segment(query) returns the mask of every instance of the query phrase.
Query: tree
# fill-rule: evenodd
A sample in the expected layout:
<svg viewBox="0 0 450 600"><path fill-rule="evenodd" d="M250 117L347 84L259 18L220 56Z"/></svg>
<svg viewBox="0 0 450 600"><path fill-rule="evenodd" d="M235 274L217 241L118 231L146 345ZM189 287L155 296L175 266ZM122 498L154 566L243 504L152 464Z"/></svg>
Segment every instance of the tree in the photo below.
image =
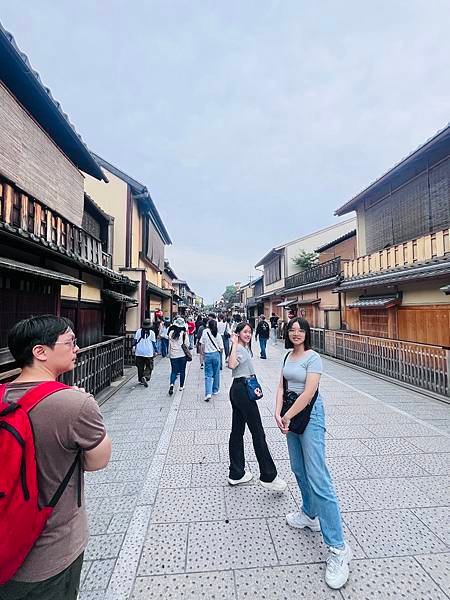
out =
<svg viewBox="0 0 450 600"><path fill-rule="evenodd" d="M292 259L295 265L299 267L303 270L306 270L314 266L318 263L319 255L315 252L308 252L305 250L301 250L297 256Z"/></svg>
<svg viewBox="0 0 450 600"><path fill-rule="evenodd" d="M227 285L225 291L222 296L224 303L228 309L231 308L234 303L238 303L239 301L239 295L236 286L232 285Z"/></svg>

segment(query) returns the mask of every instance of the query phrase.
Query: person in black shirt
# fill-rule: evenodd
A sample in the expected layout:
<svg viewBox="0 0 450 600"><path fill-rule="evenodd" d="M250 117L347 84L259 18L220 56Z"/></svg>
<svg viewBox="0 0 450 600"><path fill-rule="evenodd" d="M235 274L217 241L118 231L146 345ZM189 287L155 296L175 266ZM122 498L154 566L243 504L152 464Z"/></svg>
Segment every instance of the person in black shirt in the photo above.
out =
<svg viewBox="0 0 450 600"><path fill-rule="evenodd" d="M277 335L278 323L279 317L273 312L271 318L270 316L271 331L271 335L273 344L277 344Z"/></svg>
<svg viewBox="0 0 450 600"><path fill-rule="evenodd" d="M257 341L259 336L260 352L260 358L265 359L267 358L266 353L266 349L267 341L270 335L270 327L268 323L265 319L265 315L260 315L258 325L255 334L255 338Z"/></svg>

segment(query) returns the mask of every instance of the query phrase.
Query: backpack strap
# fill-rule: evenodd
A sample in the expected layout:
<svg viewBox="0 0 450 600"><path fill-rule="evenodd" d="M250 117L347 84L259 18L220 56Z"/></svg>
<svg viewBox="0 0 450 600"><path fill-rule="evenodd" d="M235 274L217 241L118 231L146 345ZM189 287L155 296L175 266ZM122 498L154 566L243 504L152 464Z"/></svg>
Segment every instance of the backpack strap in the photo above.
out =
<svg viewBox="0 0 450 600"><path fill-rule="evenodd" d="M17 403L24 410L28 413L42 400L53 393L71 387L57 381L46 381L34 387L23 395Z"/></svg>

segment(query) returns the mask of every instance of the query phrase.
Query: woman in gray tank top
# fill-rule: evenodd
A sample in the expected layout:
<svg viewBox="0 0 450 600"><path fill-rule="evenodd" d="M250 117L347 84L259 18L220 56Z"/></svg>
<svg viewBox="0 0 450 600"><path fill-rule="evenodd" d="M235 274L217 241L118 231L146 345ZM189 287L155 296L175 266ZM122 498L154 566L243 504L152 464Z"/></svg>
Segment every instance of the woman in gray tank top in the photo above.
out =
<svg viewBox="0 0 450 600"><path fill-rule="evenodd" d="M318 390L321 374L323 369L321 357L311 347L311 333L309 323L303 318L295 317L288 323L285 347L291 351L285 358L277 392L275 419L282 432L287 435L287 439L291 468L296 478L302 499L302 506L299 512L290 513L286 517L288 525L297 529L307 528L317 532L321 531L325 543L330 549L325 575L325 581L332 589L340 589L346 582L349 575L349 563L352 557L351 549L344 539L340 509L333 484L326 464L325 453L325 419L323 401L319 392L311 411L310 420L303 433L299 434L289 430L290 421L310 403ZM284 391L283 378L287 383L287 390L298 395L297 399L281 418Z"/></svg>
<svg viewBox="0 0 450 600"><path fill-rule="evenodd" d="M235 332L231 334L232 345L227 365L232 369L233 382L230 391L230 399L232 407L232 428L229 440L229 447L230 465L228 483L233 486L249 482L253 477L251 472L245 470L244 440L245 425L247 425L251 433L255 453L259 464L261 485L267 489L281 492L285 490L287 486L286 482L279 477L268 447L257 402L250 399L247 390L246 379L255 374L252 358L251 343L253 330L248 323L242 322L236 326Z"/></svg>

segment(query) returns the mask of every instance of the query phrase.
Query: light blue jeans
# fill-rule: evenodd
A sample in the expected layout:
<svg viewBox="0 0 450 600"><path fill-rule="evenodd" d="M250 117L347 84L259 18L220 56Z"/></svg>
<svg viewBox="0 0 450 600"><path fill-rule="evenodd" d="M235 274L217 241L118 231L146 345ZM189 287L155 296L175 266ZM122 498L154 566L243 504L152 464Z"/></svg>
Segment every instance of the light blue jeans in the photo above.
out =
<svg viewBox="0 0 450 600"><path fill-rule="evenodd" d="M220 353L216 351L217 352L211 352L205 353L204 358L205 389L205 396L210 395L219 391L220 383Z"/></svg>
<svg viewBox="0 0 450 600"><path fill-rule="evenodd" d="M302 435L288 432L287 439L291 468L295 476L302 496L303 504L302 511L311 518L319 517L324 543L331 547L338 548L344 548L344 539L340 509L333 484L325 461L325 419L323 402L319 395L311 412L310 422Z"/></svg>

